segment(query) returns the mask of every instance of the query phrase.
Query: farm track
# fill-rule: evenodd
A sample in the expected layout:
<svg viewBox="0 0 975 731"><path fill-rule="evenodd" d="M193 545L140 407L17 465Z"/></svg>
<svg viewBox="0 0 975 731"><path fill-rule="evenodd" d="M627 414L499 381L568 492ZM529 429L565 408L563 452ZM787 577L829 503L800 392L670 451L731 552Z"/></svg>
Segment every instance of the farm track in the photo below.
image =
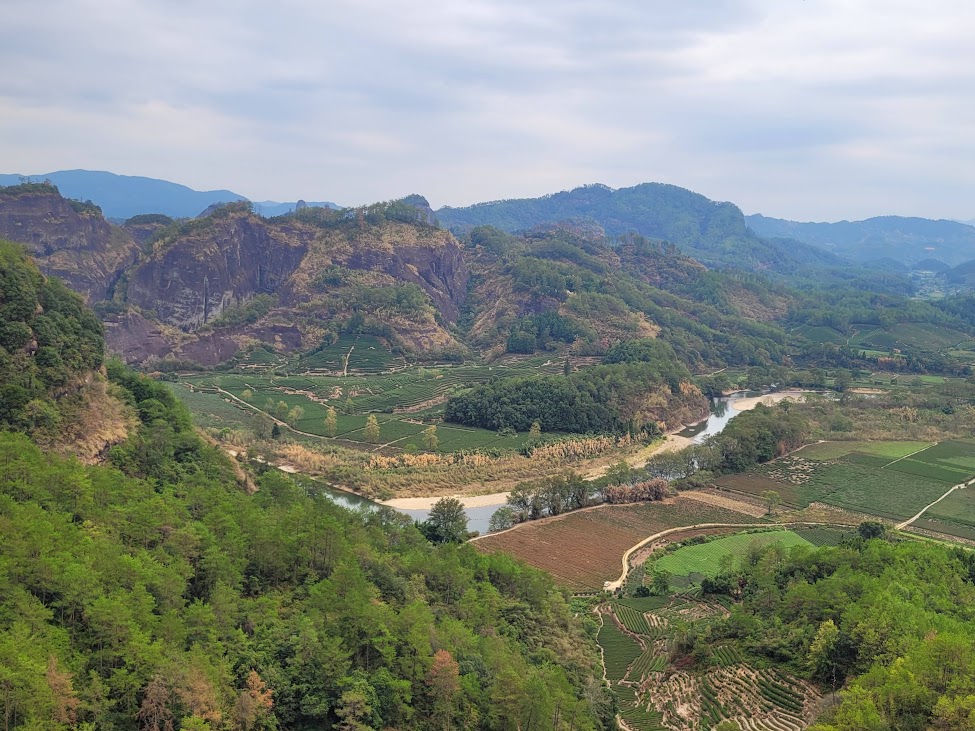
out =
<svg viewBox="0 0 975 731"><path fill-rule="evenodd" d="M742 524L716 523L704 523L693 525L666 529L650 536L640 541L625 552L622 558L622 573L617 580L605 583L604 590L612 592L621 587L624 582L629 571L629 559L634 553L648 544L667 536L684 531L717 528L737 528L744 529L757 528L780 527L784 529L790 529L800 526L833 527L850 528L837 523L821 522L802 522L779 524L762 523Z"/></svg>
<svg viewBox="0 0 975 731"><path fill-rule="evenodd" d="M897 530L904 530L923 515L928 510L946 498L951 494L957 490L964 489L975 483L975 477L973 479L953 486L939 498L923 508L922 510L905 522L900 523L895 526Z"/></svg>

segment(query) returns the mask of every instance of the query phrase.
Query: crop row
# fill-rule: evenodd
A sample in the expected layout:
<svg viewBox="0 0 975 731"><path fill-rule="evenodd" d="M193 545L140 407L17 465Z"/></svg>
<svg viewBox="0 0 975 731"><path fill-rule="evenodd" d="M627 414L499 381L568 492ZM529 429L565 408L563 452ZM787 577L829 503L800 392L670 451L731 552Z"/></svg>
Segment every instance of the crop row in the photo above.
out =
<svg viewBox="0 0 975 731"><path fill-rule="evenodd" d="M712 658L717 665L724 667L742 662L742 657L735 647L726 645L715 648L712 653Z"/></svg>
<svg viewBox="0 0 975 731"><path fill-rule="evenodd" d="M614 604L613 609L615 614L625 628L637 634L648 635L651 633L651 629L644 614L639 612L632 608L624 605Z"/></svg>
<svg viewBox="0 0 975 731"><path fill-rule="evenodd" d="M655 655L652 647L642 653L631 666L629 673L629 678L634 681L639 682L646 676L655 672L661 672L666 668L667 660L663 655Z"/></svg>
<svg viewBox="0 0 975 731"><path fill-rule="evenodd" d="M638 706L632 706L628 708L621 709L620 716L629 728L635 731L670 731L667 727L663 725L663 715L654 711L648 711Z"/></svg>
<svg viewBox="0 0 975 731"><path fill-rule="evenodd" d="M605 617L597 636L597 641L603 649L604 661L607 678L614 683L623 679L631 663L639 657L643 651L642 647L630 636L622 632L610 618Z"/></svg>
<svg viewBox="0 0 975 731"><path fill-rule="evenodd" d="M760 678L758 682L761 694L770 701L776 705L789 711L801 713L803 709L803 697L785 686Z"/></svg>

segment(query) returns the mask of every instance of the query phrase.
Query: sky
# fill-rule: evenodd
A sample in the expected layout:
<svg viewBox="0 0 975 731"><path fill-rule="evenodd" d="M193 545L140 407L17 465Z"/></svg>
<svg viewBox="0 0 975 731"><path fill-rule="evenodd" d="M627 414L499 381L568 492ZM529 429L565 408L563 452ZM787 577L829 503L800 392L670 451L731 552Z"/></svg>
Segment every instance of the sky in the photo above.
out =
<svg viewBox="0 0 975 731"><path fill-rule="evenodd" d="M800 220L855 219L884 214L964 219L975 218L975 2L963 0L431 0L419 3L367 0L3 0L0 47L0 172L30 174L81 168L168 179L198 189L228 188L255 200L329 200L351 206L420 192L436 207L507 198L532 197L597 182L616 188L652 181L676 184L757 213Z"/></svg>

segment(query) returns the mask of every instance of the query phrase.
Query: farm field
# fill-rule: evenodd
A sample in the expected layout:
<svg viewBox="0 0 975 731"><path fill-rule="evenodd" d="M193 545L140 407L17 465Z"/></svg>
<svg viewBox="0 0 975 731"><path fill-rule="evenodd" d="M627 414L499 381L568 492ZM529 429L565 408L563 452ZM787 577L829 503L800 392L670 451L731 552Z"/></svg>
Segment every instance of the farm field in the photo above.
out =
<svg viewBox="0 0 975 731"><path fill-rule="evenodd" d="M688 731L712 728L724 720L734 721L741 729L758 730L798 731L806 726L809 718L815 711L820 694L808 684L779 669L753 666L734 644L722 644L712 648L703 665L695 666L682 656L674 657L674 637L688 624L708 623L727 612L720 603L676 596L621 600L601 605L598 609L601 625L597 638L602 649L607 678L619 701L621 717L629 728L644 731Z"/></svg>
<svg viewBox="0 0 975 731"><path fill-rule="evenodd" d="M296 375L279 375L271 368L241 367L234 371L184 375L178 393L204 426L220 428L248 428L257 410L281 419L297 405L304 413L292 426L303 433L326 438L325 416L330 406L336 410L336 438L371 446L363 434L369 415L375 415L380 426L379 445L395 450L415 451L423 448L422 432L442 414L442 407L450 393L484 382L499 375L526 375L561 371L562 365L544 357L508 358L490 366L476 365L430 367L409 366L393 357L376 338L350 337L303 359L297 366L304 371ZM528 435L501 436L492 431L438 423L439 452L479 449L516 450L522 446ZM280 357L259 348L248 355L267 361ZM252 407L232 403L221 390ZM348 376L341 375L345 366L339 356L348 358Z"/></svg>
<svg viewBox="0 0 975 731"><path fill-rule="evenodd" d="M653 562L653 569L671 573L670 588L684 590L699 585L704 578L717 576L729 561L739 563L746 560L752 549L779 542L786 551L797 546L811 547L839 544L847 534L841 531L828 528L809 527L797 529L741 533L713 539L701 544L684 546L661 556Z"/></svg>
<svg viewBox="0 0 975 731"><path fill-rule="evenodd" d="M934 444L919 442L836 442L811 445L787 457L761 466L747 473L723 477L715 482L719 488L756 496L769 489L779 492L783 506L797 509L818 502L856 512L865 513L896 521L910 517L940 497L952 486L970 480L975 474L975 441L952 440ZM975 520L975 512L963 507L963 498L949 497L933 509L952 511L951 519L955 521L957 512L966 520Z"/></svg>
<svg viewBox="0 0 975 731"><path fill-rule="evenodd" d="M603 506L523 525L512 531L484 537L471 544L483 552L504 551L552 574L560 584L577 591L600 591L606 581L618 578L622 567L621 558L627 550L650 535L672 528L707 523L728 523L737 525L762 522L752 516L679 496L662 502ZM686 537L694 532L680 535Z"/></svg>
<svg viewBox="0 0 975 731"><path fill-rule="evenodd" d="M882 355L893 349L910 349L943 354L969 363L975 355L975 338L969 334L947 327L927 324L899 323L887 329L866 323L855 323L850 325L850 333L841 332L831 327L806 325L796 328L795 332L816 343L847 345L862 351Z"/></svg>

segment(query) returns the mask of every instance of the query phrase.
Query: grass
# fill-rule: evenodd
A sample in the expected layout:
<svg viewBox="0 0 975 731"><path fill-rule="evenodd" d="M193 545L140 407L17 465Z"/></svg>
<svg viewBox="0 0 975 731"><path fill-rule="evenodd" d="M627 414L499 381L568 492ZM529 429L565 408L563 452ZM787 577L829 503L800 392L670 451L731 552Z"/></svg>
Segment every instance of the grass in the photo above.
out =
<svg viewBox="0 0 975 731"><path fill-rule="evenodd" d="M743 533L716 539L702 544L685 546L663 556L655 562L655 569L668 572L674 577L713 577L721 573L724 557L730 557L737 562L745 559L754 547L780 543L787 549L796 546L814 547L812 543L795 532L786 530L760 533Z"/></svg>

